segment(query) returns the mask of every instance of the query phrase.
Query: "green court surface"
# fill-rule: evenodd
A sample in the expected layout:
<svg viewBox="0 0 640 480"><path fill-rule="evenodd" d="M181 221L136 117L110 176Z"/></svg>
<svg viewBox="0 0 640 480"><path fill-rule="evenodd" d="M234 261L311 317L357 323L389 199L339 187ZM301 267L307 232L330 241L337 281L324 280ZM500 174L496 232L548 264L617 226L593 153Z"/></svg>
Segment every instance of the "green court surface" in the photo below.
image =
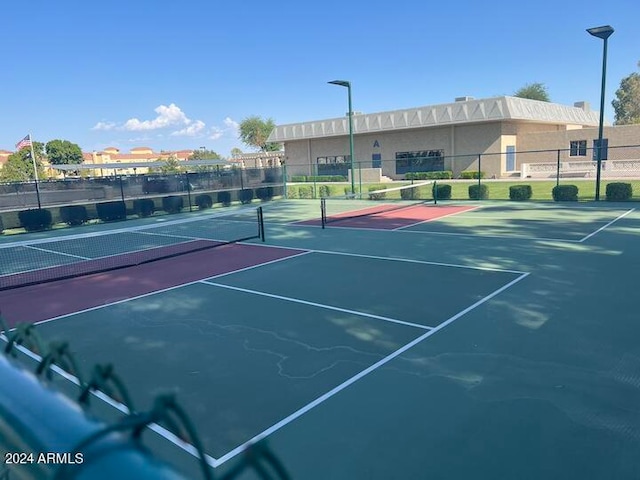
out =
<svg viewBox="0 0 640 480"><path fill-rule="evenodd" d="M640 317L634 292L640 260L640 214L631 203L566 204L478 202L476 209L394 230L312 226L296 223L320 217L320 201L302 200L265 203L266 242L250 241L264 249L295 248L291 256L42 322L37 328L42 337L69 339L83 369L99 362L114 362L137 404L147 406L159 392L173 390L196 424L211 463L221 475L236 463L246 443L264 437L294 479L376 480L401 479L640 479ZM194 458L160 429L146 435L151 446L162 457L198 478ZM157 231L152 243L177 234L207 238L208 232L186 226ZM71 241L57 252L92 257L91 241ZM33 266L47 265L46 248L34 251ZM113 244L139 248L123 231ZM113 245L107 254L123 252Z"/></svg>

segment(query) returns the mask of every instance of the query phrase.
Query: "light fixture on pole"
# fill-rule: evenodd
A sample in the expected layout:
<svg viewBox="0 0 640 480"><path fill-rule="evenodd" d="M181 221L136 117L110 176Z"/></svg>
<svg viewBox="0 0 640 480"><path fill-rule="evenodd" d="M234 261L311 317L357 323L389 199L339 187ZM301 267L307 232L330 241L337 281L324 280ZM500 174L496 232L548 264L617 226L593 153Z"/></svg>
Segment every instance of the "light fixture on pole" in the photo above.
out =
<svg viewBox="0 0 640 480"><path fill-rule="evenodd" d="M591 35L603 40L603 55L602 68L601 91L598 138L595 148L597 167L595 200L599 202L600 194L600 189L601 167L603 147L603 133L604 111L605 94L606 74L607 52L607 39L614 33L614 29L611 26L607 25L587 29L587 32Z"/></svg>
<svg viewBox="0 0 640 480"><path fill-rule="evenodd" d="M354 169L354 152L353 129L353 113L352 108L351 85L350 81L340 80L335 80L327 83L331 84L346 87L348 90L348 111L349 133L349 144L350 158L351 180L351 193L355 195L355 187L354 178L355 174Z"/></svg>

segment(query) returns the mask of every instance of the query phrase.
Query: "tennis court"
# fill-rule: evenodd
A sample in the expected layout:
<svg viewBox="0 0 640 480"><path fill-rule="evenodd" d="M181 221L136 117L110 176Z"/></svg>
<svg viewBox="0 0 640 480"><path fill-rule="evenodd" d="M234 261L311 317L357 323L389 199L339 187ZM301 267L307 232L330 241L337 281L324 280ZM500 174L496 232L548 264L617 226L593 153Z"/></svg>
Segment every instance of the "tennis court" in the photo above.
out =
<svg viewBox="0 0 640 480"><path fill-rule="evenodd" d="M170 220L142 220L76 230L2 239L0 308L7 322L33 321L43 338L69 340L81 367L112 361L138 405L149 405L160 391L173 390L197 427L210 464L221 474L234 466L247 444L264 437L294 479L640 478L640 343L640 327L632 287L640 260L640 214L629 204L578 204L474 202L416 205L410 201L380 210L380 200L347 200L337 218L322 227L320 200L280 201L263 205L265 235L261 236L253 206L237 208L231 217L217 218L217 213L172 216ZM192 452L163 428L155 428L148 441L161 457L199 478ZM113 400L97 408L114 414L123 407ZM149 259L150 251L163 251L161 259Z"/></svg>

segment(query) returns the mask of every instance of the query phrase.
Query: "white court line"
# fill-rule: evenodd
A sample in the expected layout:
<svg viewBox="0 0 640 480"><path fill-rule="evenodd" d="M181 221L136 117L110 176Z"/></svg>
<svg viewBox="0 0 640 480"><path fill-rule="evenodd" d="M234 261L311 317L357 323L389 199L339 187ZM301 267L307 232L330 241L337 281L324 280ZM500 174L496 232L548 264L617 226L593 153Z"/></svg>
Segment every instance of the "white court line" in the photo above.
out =
<svg viewBox="0 0 640 480"><path fill-rule="evenodd" d="M83 260L91 260L91 258L78 255L71 254L47 249L43 248L36 247L29 245L27 245L23 247L31 249L48 253L52 253L58 255L67 256ZM49 267L44 267L47 268Z"/></svg>
<svg viewBox="0 0 640 480"><path fill-rule="evenodd" d="M318 303L285 296L233 286L209 281L210 280L203 280L200 282L209 285L256 295L306 305L355 315L384 321L425 330L430 330L434 328L432 327L382 316L334 306L331 305Z"/></svg>
<svg viewBox="0 0 640 480"><path fill-rule="evenodd" d="M335 387L306 405L232 450L218 459L215 466L219 466L244 451L247 447L279 430L359 380L376 370L403 353L449 325L466 314L527 277L530 273L523 273L522 275L496 290L460 312L451 317L436 327L420 336L364 370Z"/></svg>
<svg viewBox="0 0 640 480"><path fill-rule="evenodd" d="M579 240L578 243L581 243L587 240L608 227L617 221L623 218L631 213L636 209L634 208L635 209L631 209L620 215L600 228Z"/></svg>
<svg viewBox="0 0 640 480"><path fill-rule="evenodd" d="M356 257L390 261L404 262L418 264L440 266L454 268L508 273L521 274L526 272L515 270L488 267L481 267L430 261L410 259L399 257L388 257L365 254L361 254L328 250L310 249L305 249L306 253L318 253L323 254ZM248 244L267 248L290 249L297 249L294 247L289 247L276 245L262 244Z"/></svg>
<svg viewBox="0 0 640 480"><path fill-rule="evenodd" d="M418 225L430 222L439 220L443 218L470 212L482 208L479 206L471 208L457 212L455 212L437 217L425 220L408 225L391 229L393 231L397 231L401 230ZM451 205L451 207L455 207L457 205Z"/></svg>

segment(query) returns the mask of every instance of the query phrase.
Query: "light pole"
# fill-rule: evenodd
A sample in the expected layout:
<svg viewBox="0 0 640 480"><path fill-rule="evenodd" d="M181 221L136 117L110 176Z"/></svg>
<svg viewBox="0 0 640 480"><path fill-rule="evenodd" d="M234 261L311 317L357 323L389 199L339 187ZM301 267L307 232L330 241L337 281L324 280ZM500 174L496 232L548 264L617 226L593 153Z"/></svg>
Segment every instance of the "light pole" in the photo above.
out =
<svg viewBox="0 0 640 480"><path fill-rule="evenodd" d="M355 195L355 187L354 178L355 174L354 167L354 152L353 129L353 113L352 108L351 85L350 81L340 80L335 80L327 83L341 86L346 87L348 91L348 110L349 132L349 144L350 158L351 180L351 193Z"/></svg>
<svg viewBox="0 0 640 480"><path fill-rule="evenodd" d="M595 200L599 202L600 194L601 164L602 160L603 134L604 110L605 95L606 73L607 49L607 39L614 33L614 29L610 25L596 27L587 29L587 32L591 35L603 40L603 55L602 70L601 93L599 120L599 128L597 145L595 146L596 152L597 169L596 176L596 183Z"/></svg>

